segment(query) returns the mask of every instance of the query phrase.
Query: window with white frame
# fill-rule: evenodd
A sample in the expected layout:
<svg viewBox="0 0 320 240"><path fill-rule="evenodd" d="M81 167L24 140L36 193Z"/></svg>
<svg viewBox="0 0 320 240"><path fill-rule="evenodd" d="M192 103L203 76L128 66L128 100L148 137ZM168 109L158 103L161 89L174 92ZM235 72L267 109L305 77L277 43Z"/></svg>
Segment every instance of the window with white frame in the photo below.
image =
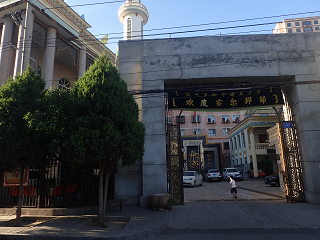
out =
<svg viewBox="0 0 320 240"><path fill-rule="evenodd" d="M298 28L297 27L296 32L301 32L301 30L302 29Z"/></svg>
<svg viewBox="0 0 320 240"><path fill-rule="evenodd" d="M208 129L208 135L211 136L216 136L216 130L214 129Z"/></svg>
<svg viewBox="0 0 320 240"><path fill-rule="evenodd" d="M228 131L230 131L230 128L223 128L223 136L227 136L228 135Z"/></svg>
<svg viewBox="0 0 320 240"><path fill-rule="evenodd" d="M238 115L233 115L233 122L240 122L240 116Z"/></svg>
<svg viewBox="0 0 320 240"><path fill-rule="evenodd" d="M214 116L209 116L207 117L208 119L208 123L214 123Z"/></svg>
<svg viewBox="0 0 320 240"><path fill-rule="evenodd" d="M293 30L292 29L288 29L288 33L293 33Z"/></svg>
<svg viewBox="0 0 320 240"><path fill-rule="evenodd" d="M287 27L291 27L293 25L291 23L287 23Z"/></svg>
<svg viewBox="0 0 320 240"><path fill-rule="evenodd" d="M320 30L320 27L315 27L315 30L318 31Z"/></svg>
<svg viewBox="0 0 320 240"><path fill-rule="evenodd" d="M70 89L71 85L68 79L66 78L61 78L59 81L59 89L67 90Z"/></svg>
<svg viewBox="0 0 320 240"><path fill-rule="evenodd" d="M183 136L185 135L185 129L180 129L180 135Z"/></svg>
<svg viewBox="0 0 320 240"><path fill-rule="evenodd" d="M200 129L193 129L193 135L200 135Z"/></svg>
<svg viewBox="0 0 320 240"><path fill-rule="evenodd" d="M318 24L318 20L316 20L315 19L314 24Z"/></svg>
<svg viewBox="0 0 320 240"><path fill-rule="evenodd" d="M228 116L229 117L228 115L222 115L222 121L223 123L228 122L229 122Z"/></svg>
<svg viewBox="0 0 320 240"><path fill-rule="evenodd" d="M300 22L295 22L295 26L300 26Z"/></svg>

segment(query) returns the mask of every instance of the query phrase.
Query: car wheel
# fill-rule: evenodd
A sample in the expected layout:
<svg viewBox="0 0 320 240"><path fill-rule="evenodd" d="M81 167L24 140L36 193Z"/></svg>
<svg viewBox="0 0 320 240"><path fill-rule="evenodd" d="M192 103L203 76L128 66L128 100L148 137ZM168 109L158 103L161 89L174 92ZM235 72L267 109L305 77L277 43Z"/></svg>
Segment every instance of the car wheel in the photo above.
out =
<svg viewBox="0 0 320 240"><path fill-rule="evenodd" d="M195 179L194 182L193 187L196 187L197 185Z"/></svg>

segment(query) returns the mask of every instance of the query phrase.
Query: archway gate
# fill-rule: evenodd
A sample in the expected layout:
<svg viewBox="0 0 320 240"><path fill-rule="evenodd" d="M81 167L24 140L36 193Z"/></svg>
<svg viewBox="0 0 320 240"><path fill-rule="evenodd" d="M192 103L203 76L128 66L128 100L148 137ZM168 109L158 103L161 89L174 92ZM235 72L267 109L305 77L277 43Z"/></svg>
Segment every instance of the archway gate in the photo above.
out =
<svg viewBox="0 0 320 240"><path fill-rule="evenodd" d="M213 84L225 85L229 90L238 89L237 85L242 84L242 89L259 88L264 84L275 83L272 87L285 86L292 110L293 119L286 118L287 121L294 121L293 128L284 130L295 132L294 127L296 126L299 142L299 151L295 151L294 156L301 154L301 165L303 169L304 184L301 189L305 194L306 202L320 204L319 166L320 162L318 150L320 143L319 133L320 129L320 123L317 115L320 108L319 89L320 70L320 50L319 46L320 38L320 33L309 33L307 34L276 34L198 37L188 38L177 38L135 41L119 41L119 71L123 79L127 82L129 91L143 95L137 99L141 112L141 119L146 127L145 153L141 166L136 166L130 171L117 173L116 179L122 187L116 188L116 195L129 197L143 206L148 206L148 197L152 194L167 192L166 136L164 116L166 103L164 93L177 86L176 90L181 90L187 86L192 89L200 86L218 90L223 90ZM214 103L220 105L220 101ZM205 102L199 103L205 106ZM291 152L292 148L286 149ZM228 102L230 106L231 97Z"/></svg>
<svg viewBox="0 0 320 240"><path fill-rule="evenodd" d="M184 87L182 91L181 88L176 88L166 89L168 96L168 109L179 110L208 110L220 111L228 109L233 109L253 107L273 107L278 116L278 128L280 148L283 170L281 171L285 185L285 193L287 201L296 202L301 202L305 200L302 173L302 168L298 141L296 125L292 117L291 110L288 101L284 101L281 87L269 83L264 86L257 87L243 86L240 84L235 88L229 89L227 85L220 85L217 91L218 86L212 87L191 87L193 88ZM180 136L180 125L167 125L167 137L168 149L167 153L168 173L168 181L169 191L181 204L183 201L183 184L182 180L183 172L183 160L181 155ZM276 110L275 105L285 105L286 112Z"/></svg>

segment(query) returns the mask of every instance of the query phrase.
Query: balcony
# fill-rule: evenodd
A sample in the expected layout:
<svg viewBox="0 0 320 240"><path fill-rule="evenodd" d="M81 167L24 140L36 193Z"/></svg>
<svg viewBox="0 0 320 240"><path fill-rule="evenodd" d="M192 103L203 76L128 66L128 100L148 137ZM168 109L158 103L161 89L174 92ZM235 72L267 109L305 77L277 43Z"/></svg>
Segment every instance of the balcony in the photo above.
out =
<svg viewBox="0 0 320 240"><path fill-rule="evenodd" d="M275 146L274 145L270 146L269 143L255 143L255 147L256 155L267 155L268 153L267 149L275 149ZM251 151L251 145L249 145L249 151Z"/></svg>

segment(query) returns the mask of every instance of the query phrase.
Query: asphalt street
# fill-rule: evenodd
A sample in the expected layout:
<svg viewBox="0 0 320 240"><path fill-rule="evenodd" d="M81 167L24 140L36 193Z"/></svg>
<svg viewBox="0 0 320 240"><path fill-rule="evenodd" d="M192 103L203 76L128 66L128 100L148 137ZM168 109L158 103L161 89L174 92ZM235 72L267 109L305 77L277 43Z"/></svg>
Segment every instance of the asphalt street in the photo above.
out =
<svg viewBox="0 0 320 240"><path fill-rule="evenodd" d="M220 182L206 183L202 186L195 188L190 187L184 188L185 196L185 202L184 206L176 206L174 210L169 213L169 220L168 227L149 239L158 240L183 240L205 239L244 240L271 240L302 239L315 240L320 240L320 206L304 203L289 203L285 201L284 195L280 187L272 187L264 184L262 180L250 181L237 182L238 192L238 199L233 199L230 191L228 182Z"/></svg>

